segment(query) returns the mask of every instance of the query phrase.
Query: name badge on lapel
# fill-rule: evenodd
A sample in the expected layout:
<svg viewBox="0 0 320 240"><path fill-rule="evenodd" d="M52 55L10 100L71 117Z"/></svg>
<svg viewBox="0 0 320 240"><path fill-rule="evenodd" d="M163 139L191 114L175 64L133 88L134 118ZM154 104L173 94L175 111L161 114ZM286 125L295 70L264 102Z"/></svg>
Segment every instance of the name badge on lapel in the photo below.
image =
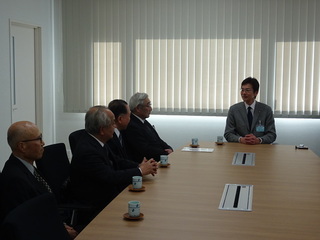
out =
<svg viewBox="0 0 320 240"><path fill-rule="evenodd" d="M264 132L265 130L265 128L262 124L260 119L259 122L257 126L256 127L256 132Z"/></svg>

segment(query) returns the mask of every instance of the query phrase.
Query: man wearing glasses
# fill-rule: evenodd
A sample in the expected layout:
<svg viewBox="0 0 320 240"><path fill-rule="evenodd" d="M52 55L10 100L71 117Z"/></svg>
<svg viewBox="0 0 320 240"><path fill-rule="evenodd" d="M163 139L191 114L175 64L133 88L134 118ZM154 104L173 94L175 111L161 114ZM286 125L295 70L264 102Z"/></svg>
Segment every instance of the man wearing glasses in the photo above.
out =
<svg viewBox="0 0 320 240"><path fill-rule="evenodd" d="M9 128L7 134L7 140L12 152L11 156L6 162L1 175L0 190L0 223L11 210L30 199L51 191L50 187L40 175L34 166L34 162L42 157L45 143L42 139L42 135L39 129L34 123L27 121L20 121L12 124ZM78 233L72 228L67 225L64 226L73 240Z"/></svg>
<svg viewBox="0 0 320 240"><path fill-rule="evenodd" d="M241 88L241 96L244 102L237 103L230 107L227 118L224 136L228 142L239 142L245 144L270 144L276 140L276 132L274 119L272 109L267 105L260 102L256 101L256 97L259 91L259 83L256 78L249 77L242 81Z"/></svg>
<svg viewBox="0 0 320 240"><path fill-rule="evenodd" d="M152 110L151 103L147 93L136 93L131 97L129 101L129 105L131 112L131 119L125 131L123 131L123 138L125 142L126 149L129 156L132 160L140 163L144 158L150 159L152 158L157 161L160 161L160 155L167 155L173 152L173 148L160 138L154 127L145 119L149 118L149 117Z"/></svg>

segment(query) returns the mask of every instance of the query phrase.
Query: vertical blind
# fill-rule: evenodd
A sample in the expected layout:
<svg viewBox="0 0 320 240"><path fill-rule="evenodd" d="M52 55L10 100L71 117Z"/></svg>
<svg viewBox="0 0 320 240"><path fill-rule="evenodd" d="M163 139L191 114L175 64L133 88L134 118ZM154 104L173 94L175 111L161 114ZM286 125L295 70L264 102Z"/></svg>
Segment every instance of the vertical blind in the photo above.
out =
<svg viewBox="0 0 320 240"><path fill-rule="evenodd" d="M304 116L319 117L320 87L320 32L318 27L320 23L320 4L315 0L138 0L62 0L62 9L65 111L70 112L85 112L91 105L106 104L117 97L127 100L137 91L148 93L155 113L173 114L225 115L231 105L241 100L240 91L241 80L249 76L256 77L260 82L259 100L270 105L277 116Z"/></svg>
<svg viewBox="0 0 320 240"><path fill-rule="evenodd" d="M279 1L277 9L285 9L277 16L277 30L276 34L277 38L275 49L276 50L275 61L275 113L280 113L286 115L310 115L319 116L320 97L319 93L320 87L320 33L319 29L320 19L320 1L292 1L292 3L285 1Z"/></svg>
<svg viewBox="0 0 320 240"><path fill-rule="evenodd" d="M260 59L261 47L259 38L256 25L261 25L261 21L257 20L253 15L247 14L247 10L254 12L254 4L250 7L241 5L239 1L235 2L231 8L227 8L226 1L207 2L203 1L180 1L170 1L156 1L141 5L139 14L140 18L139 28L135 38L135 69L134 88L150 94L153 102L154 109L161 112L186 113L222 113L228 109L231 104L239 100L239 81L243 80L245 76L255 76L260 79ZM244 12L245 17L239 13Z"/></svg>

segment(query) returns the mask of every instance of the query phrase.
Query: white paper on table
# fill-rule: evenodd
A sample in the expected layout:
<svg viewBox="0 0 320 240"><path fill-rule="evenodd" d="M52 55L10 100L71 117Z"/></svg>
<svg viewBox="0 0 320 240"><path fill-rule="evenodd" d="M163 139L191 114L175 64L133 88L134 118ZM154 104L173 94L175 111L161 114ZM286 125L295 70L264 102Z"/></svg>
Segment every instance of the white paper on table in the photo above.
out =
<svg viewBox="0 0 320 240"><path fill-rule="evenodd" d="M209 153L214 151L214 149L212 148L195 148L189 147L185 147L181 150L183 151L192 152L205 152Z"/></svg>

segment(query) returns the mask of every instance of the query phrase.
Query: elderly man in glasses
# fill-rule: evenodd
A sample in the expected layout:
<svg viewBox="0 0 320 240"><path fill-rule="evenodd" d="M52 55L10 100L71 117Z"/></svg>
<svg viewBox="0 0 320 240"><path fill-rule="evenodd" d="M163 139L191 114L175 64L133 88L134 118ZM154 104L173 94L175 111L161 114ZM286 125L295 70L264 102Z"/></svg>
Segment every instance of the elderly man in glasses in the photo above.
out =
<svg viewBox="0 0 320 240"><path fill-rule="evenodd" d="M129 105L131 112L131 119L128 125L126 130L123 131L123 137L128 154L131 159L137 162L141 162L145 156L148 159L152 158L157 161L161 160L160 159L160 155L167 155L173 152L172 147L162 140L155 129L146 119L149 117L152 110L151 103L147 93L136 93L131 97L129 101Z"/></svg>
<svg viewBox="0 0 320 240"><path fill-rule="evenodd" d="M43 154L45 144L42 139L42 135L39 129L34 123L27 121L20 121L12 124L9 128L7 134L7 140L12 152L11 156L6 162L1 175L0 186L0 224L7 214L16 207L30 199L45 193L51 192L50 186L46 184L44 179L39 179L39 174L33 165L35 161L41 158ZM65 226L71 238L75 237L77 233L74 229L66 225Z"/></svg>
<svg viewBox="0 0 320 240"><path fill-rule="evenodd" d="M276 137L276 132L274 119L272 109L267 105L260 102L256 101L256 97L259 91L259 83L256 78L249 77L242 81L241 88L241 96L244 102L237 103L230 107L227 118L224 136L228 142L239 142L245 144L269 144L275 141Z"/></svg>

